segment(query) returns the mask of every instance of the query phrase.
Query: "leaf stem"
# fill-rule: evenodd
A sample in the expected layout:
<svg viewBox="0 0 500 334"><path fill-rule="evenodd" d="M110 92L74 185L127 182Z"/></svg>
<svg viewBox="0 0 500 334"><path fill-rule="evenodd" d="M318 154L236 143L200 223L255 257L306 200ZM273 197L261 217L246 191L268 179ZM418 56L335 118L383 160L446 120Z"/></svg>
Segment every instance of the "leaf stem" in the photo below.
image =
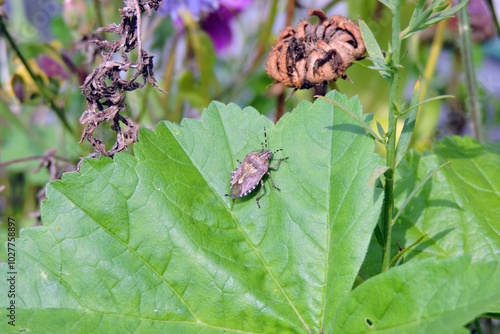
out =
<svg viewBox="0 0 500 334"><path fill-rule="evenodd" d="M174 37L171 48L168 61L165 67L163 75L164 79L164 90L168 92L171 90L172 85L172 81L174 76L176 57L176 52L178 44L181 34L179 31L176 31ZM170 121L180 123L182 119L183 115L183 111L182 106L176 103L174 98L169 96L165 94L161 97L161 101L165 108L166 119ZM172 99L173 103L169 103L169 99Z"/></svg>
<svg viewBox="0 0 500 334"><path fill-rule="evenodd" d="M433 77L438 59L442 49L444 36L444 32L447 24L448 24L448 20L445 20L438 23L434 37L424 71L422 88L420 96L420 103L424 100L426 96L430 86L432 77Z"/></svg>
<svg viewBox="0 0 500 334"><path fill-rule="evenodd" d="M477 83L471 51L472 47L469 18L467 6L465 6L458 11L459 43L464 64L467 90L468 94L467 102L470 113L470 119L472 135L475 139L481 142L484 142L484 133L482 124L481 107L479 100Z"/></svg>
<svg viewBox="0 0 500 334"><path fill-rule="evenodd" d="M429 102L442 99L453 98L456 96L452 95L441 95L431 98L427 99L409 108L402 112L400 112L399 116L403 116L404 115L410 111L423 105Z"/></svg>
<svg viewBox="0 0 500 334"><path fill-rule="evenodd" d="M99 0L93 0L94 6L96 12L97 22L100 27L105 27L104 22L102 14L101 5Z"/></svg>
<svg viewBox="0 0 500 334"><path fill-rule="evenodd" d="M326 98L320 95L316 95L313 97L318 98L330 103L343 111L349 116L355 120L368 132L378 141L383 145L386 146L386 145L383 139L381 138L359 117L346 106L341 103L337 101Z"/></svg>
<svg viewBox="0 0 500 334"><path fill-rule="evenodd" d="M424 234L413 243L411 245L404 249L399 252L398 253L392 260L391 263L391 267L395 265L399 258L401 258L405 253L418 244L429 234Z"/></svg>
<svg viewBox="0 0 500 334"><path fill-rule="evenodd" d="M386 178L385 185L385 195L383 207L383 214L382 231L384 239L383 255L382 272L390 268L391 257L390 259L392 235L392 228L391 224L393 215L394 203L394 172L395 164L396 142L397 119L396 117L398 101L399 69L401 42L401 29L400 25L401 17L401 0L395 0L393 3L392 14L393 12L392 25L392 40L391 44L392 58L392 71L390 75L390 93L389 104L388 135L386 164L389 168L384 174Z"/></svg>

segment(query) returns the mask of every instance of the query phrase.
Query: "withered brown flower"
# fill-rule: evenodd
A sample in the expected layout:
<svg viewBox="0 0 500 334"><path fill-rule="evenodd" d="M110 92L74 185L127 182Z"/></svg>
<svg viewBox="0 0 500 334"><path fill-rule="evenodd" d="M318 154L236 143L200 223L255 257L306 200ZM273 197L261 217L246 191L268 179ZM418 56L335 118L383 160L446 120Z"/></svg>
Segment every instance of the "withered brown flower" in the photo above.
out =
<svg viewBox="0 0 500 334"><path fill-rule="evenodd" d="M317 16L319 20L318 24L313 24L305 20L300 21L297 30L292 27L287 27L280 32L277 42L268 56L266 71L270 77L286 86L301 89L310 88L314 86L324 86L331 81L335 81L339 78L347 79L346 72L347 68L351 66L353 61L361 58L366 51L359 27L349 19L339 15L333 15L328 19L324 12L320 10L308 10L309 16Z"/></svg>

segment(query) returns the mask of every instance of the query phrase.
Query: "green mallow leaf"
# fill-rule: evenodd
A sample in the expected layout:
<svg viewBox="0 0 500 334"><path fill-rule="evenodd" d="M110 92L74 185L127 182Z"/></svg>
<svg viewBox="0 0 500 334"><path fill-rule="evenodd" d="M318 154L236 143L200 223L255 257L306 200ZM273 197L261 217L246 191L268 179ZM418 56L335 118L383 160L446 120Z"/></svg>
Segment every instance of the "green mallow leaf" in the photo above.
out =
<svg viewBox="0 0 500 334"><path fill-rule="evenodd" d="M411 244L423 234L428 233L428 239L413 249L407 259L415 258L444 257L468 254L475 258L491 258L500 253L500 223L498 207L500 209L500 144L481 144L469 137L463 138L453 136L436 143L432 153L419 154L413 151L405 156L405 163L401 162L396 179L396 207L400 206L409 194L430 172L446 162L451 162L431 178L407 206L394 226L393 235L404 247Z"/></svg>
<svg viewBox="0 0 500 334"><path fill-rule="evenodd" d="M363 260L380 212L383 195L378 187L369 187L369 174L382 161L374 152L375 141L356 121L329 103L318 99L314 104L303 102L276 125L253 109L213 102L203 113L201 121L184 119L180 125L165 122L157 125L154 131L141 129L138 143L134 147L135 156L119 153L113 158L85 159L80 173L68 173L47 187L47 198L42 207L42 226L23 230L16 242L16 327L6 324L9 301L5 293L0 300L0 333L26 331L36 333L215 333L228 332L287 333L320 333L325 324L330 324L339 304L350 292ZM271 176L281 191L272 188L267 177L260 210L255 201L258 188L248 196L235 199L227 198L231 173L250 151L260 149L264 136L266 126L270 150L284 148L273 157L271 164L281 157L289 156ZM326 97L339 101L367 123L371 122L371 115L363 115L358 98L349 99L333 91ZM8 265L4 262L0 267L0 291L6 292Z"/></svg>
<svg viewBox="0 0 500 334"><path fill-rule="evenodd" d="M440 170L418 191L405 208L393 226L393 257L397 250L396 241L405 249L426 233L427 237L420 243L406 252L403 263L422 260L430 258L444 258L469 254L474 259L494 259L500 252L500 221L499 217L500 199L500 144L481 144L469 137L462 138L454 136L444 138L436 143L432 151L421 154L414 151L409 151L396 169L395 182L395 213L400 208L413 190L433 171L448 161L451 162ZM380 246L373 240L362 270L363 274L369 277L377 274L381 267L381 259Z"/></svg>
<svg viewBox="0 0 500 334"><path fill-rule="evenodd" d="M478 315L485 312L500 299L500 262L484 260L472 261L468 255L441 260L433 259L425 261L409 263L392 269L363 283L351 293L341 304L333 320L332 333L426 333L430 334L455 333Z"/></svg>

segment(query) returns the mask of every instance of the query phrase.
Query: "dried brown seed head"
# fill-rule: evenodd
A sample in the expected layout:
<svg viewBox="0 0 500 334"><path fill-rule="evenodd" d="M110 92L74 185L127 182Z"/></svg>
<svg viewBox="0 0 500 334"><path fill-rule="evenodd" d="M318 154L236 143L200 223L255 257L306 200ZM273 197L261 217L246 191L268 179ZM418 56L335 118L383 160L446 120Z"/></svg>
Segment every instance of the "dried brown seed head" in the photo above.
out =
<svg viewBox="0 0 500 334"><path fill-rule="evenodd" d="M366 51L359 27L349 19L339 15L333 15L328 19L322 10L309 10L309 15L319 17L319 24L313 24L305 20L300 21L296 30L292 27L287 27L281 31L275 46L269 54L267 62L267 72L270 77L288 87L299 89L310 88L317 85L323 86L331 81L335 81L339 78L345 78L347 68L352 65L353 61L361 58Z"/></svg>

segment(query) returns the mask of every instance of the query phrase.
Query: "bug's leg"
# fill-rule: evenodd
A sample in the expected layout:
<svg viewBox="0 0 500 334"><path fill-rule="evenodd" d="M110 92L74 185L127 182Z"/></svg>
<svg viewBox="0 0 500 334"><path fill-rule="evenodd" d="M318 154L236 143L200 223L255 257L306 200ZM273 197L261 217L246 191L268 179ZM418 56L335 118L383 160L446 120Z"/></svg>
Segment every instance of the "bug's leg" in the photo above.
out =
<svg viewBox="0 0 500 334"><path fill-rule="evenodd" d="M276 165L272 166L270 164L269 168L277 169L279 165L281 162L282 161L287 159L290 157L286 157L284 158L280 158L277 163Z"/></svg>
<svg viewBox="0 0 500 334"><path fill-rule="evenodd" d="M259 198L260 199L261 197L261 193L264 188L264 183L262 179L260 181L261 185L261 189L260 187L256 200L257 204L260 210Z"/></svg>
<svg viewBox="0 0 500 334"><path fill-rule="evenodd" d="M238 159L235 160L240 164L241 164L241 161Z"/></svg>
<svg viewBox="0 0 500 334"><path fill-rule="evenodd" d="M273 155L278 152L283 150L284 149L279 149L275 151L274 150Z"/></svg>
<svg viewBox="0 0 500 334"><path fill-rule="evenodd" d="M270 180L273 187L279 191L280 191L280 187L279 189L274 183L270 173L268 171L267 174L268 175Z"/></svg>

